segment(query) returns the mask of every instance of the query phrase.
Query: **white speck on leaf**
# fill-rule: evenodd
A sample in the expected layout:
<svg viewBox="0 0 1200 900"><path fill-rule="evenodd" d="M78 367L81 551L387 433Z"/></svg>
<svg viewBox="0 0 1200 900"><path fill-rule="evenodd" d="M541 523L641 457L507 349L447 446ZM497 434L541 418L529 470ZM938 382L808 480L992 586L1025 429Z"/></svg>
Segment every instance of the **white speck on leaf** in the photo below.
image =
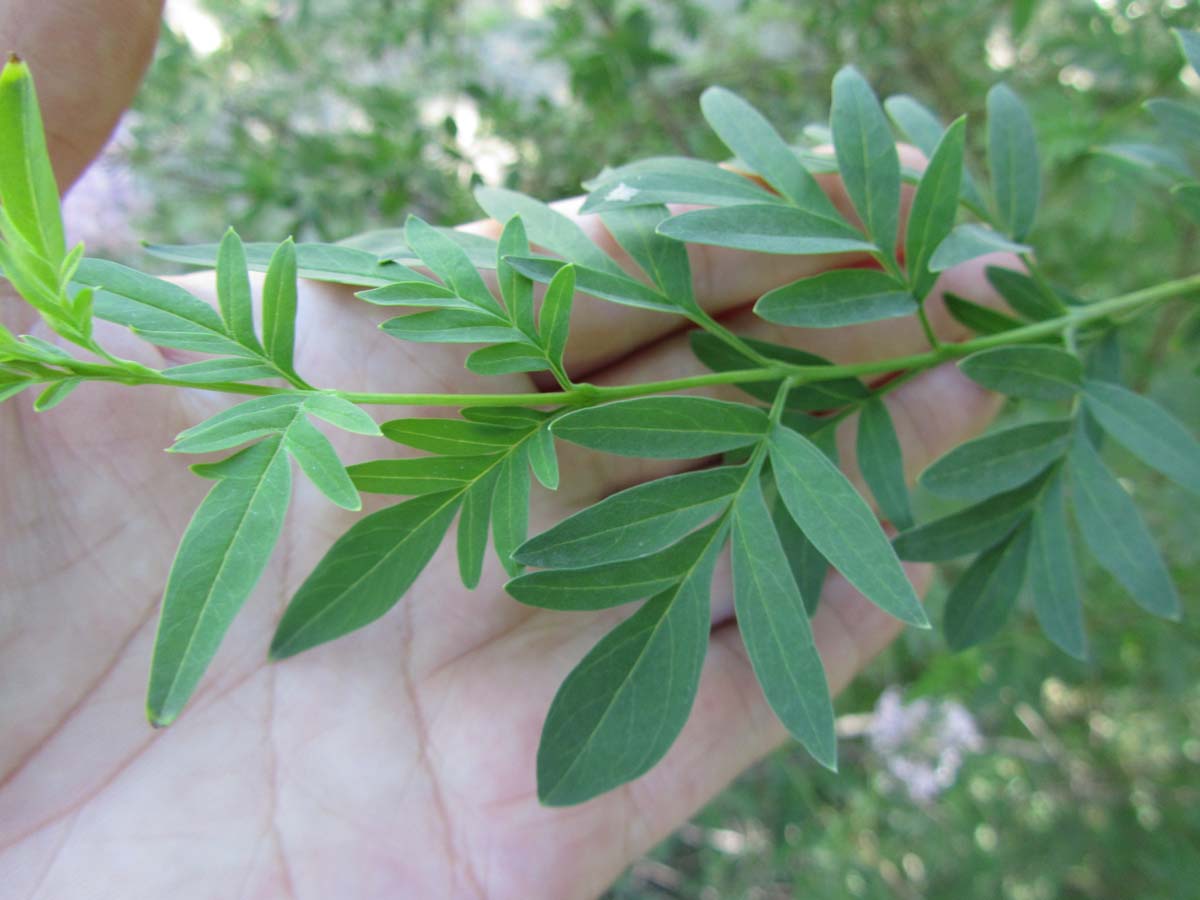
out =
<svg viewBox="0 0 1200 900"><path fill-rule="evenodd" d="M623 202L631 200L639 193L639 189L633 188L627 185L622 182L610 190L605 197L605 201Z"/></svg>

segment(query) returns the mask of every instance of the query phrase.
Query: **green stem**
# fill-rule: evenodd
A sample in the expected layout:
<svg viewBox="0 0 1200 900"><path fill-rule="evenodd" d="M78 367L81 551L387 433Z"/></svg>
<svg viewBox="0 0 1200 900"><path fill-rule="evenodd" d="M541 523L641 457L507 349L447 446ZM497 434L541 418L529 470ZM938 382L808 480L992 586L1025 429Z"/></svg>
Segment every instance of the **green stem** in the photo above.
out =
<svg viewBox="0 0 1200 900"><path fill-rule="evenodd" d="M1139 312L1152 304L1191 291L1200 291L1200 275L1194 275L1084 306L1071 308L1060 317L956 344L940 344L936 349L902 357L845 365L799 366L768 360L763 368L727 371L631 385L610 386L576 385L569 391L502 394L382 393L335 391L338 396L358 404L436 406L536 406L583 405L710 386L744 384L788 378L795 386L849 377L858 378L903 371L910 377L937 364L992 348L1031 341L1073 329L1116 314ZM158 384L256 396L295 393L296 389L238 383L195 383L159 376L136 376L117 367L78 363L70 366L71 373L97 380L129 384Z"/></svg>

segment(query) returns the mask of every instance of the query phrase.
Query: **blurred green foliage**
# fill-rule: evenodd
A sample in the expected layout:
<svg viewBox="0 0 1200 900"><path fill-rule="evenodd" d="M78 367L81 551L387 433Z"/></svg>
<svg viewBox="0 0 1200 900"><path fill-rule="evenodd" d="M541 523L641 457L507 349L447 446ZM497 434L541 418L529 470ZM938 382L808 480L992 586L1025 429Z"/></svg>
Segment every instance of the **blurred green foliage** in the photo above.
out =
<svg viewBox="0 0 1200 900"><path fill-rule="evenodd" d="M1165 173L1192 165L1140 106L1146 99L1200 94L1200 80L1186 80L1170 27L1200 28L1200 7L1190 0L1015 0L1011 3L897 0L735 0L439 2L435 0L200 0L177 6L131 124L128 159L152 198L139 230L162 241L209 241L231 223L250 239L337 239L361 230L398 225L407 213L446 223L478 216L469 190L476 182L501 183L547 199L574 193L603 166L653 154L722 155L697 110L700 91L722 83L760 107L793 140L827 119L830 77L846 61L860 67L881 94L910 93L948 118L964 111L979 123L987 87L1007 79L1034 111L1046 170L1044 204L1032 238L1051 277L1082 297L1101 297L1200 268L1196 226L1167 208ZM1199 515L1186 499L1130 460L1119 459L1172 566L1188 611L1181 626L1143 616L1102 573L1086 574L1092 661L1077 664L1043 640L1030 616L978 651L949 656L932 635L909 634L839 701L842 713L865 714L887 684L906 684L906 696L955 696L977 717L987 748L968 758L956 785L929 805L916 804L887 779L880 762L861 738L844 739L842 775L830 776L789 748L746 776L613 888L612 897L713 897L1184 898L1200 891L1200 584ZM1126 336L1129 379L1200 428L1200 390L1186 366L1200 340L1200 318L1171 305ZM969 137L975 168L982 171L981 128Z"/></svg>

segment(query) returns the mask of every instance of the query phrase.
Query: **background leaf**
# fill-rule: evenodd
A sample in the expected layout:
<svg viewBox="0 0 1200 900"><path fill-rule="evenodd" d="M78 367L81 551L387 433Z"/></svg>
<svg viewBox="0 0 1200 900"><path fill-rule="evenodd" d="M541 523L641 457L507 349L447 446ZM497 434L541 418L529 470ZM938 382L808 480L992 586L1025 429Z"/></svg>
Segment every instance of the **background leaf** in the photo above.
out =
<svg viewBox="0 0 1200 900"><path fill-rule="evenodd" d="M1040 197L1040 165L1033 123L1022 101L1007 85L1001 83L992 87L987 96L987 156L998 220L1013 241L1023 242L1032 228Z"/></svg>

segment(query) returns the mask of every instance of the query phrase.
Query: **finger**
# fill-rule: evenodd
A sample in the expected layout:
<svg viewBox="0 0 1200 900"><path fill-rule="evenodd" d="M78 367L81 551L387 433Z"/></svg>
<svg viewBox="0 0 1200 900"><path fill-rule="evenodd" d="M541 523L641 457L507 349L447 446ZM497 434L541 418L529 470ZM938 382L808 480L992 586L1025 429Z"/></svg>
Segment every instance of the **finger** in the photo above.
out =
<svg viewBox="0 0 1200 900"><path fill-rule="evenodd" d="M51 157L61 188L69 186L99 151L132 98L150 60L158 33L162 0L94 0L72 3L47 3L42 0L17 0L0 5L0 51L13 51L28 61L36 81Z"/></svg>

